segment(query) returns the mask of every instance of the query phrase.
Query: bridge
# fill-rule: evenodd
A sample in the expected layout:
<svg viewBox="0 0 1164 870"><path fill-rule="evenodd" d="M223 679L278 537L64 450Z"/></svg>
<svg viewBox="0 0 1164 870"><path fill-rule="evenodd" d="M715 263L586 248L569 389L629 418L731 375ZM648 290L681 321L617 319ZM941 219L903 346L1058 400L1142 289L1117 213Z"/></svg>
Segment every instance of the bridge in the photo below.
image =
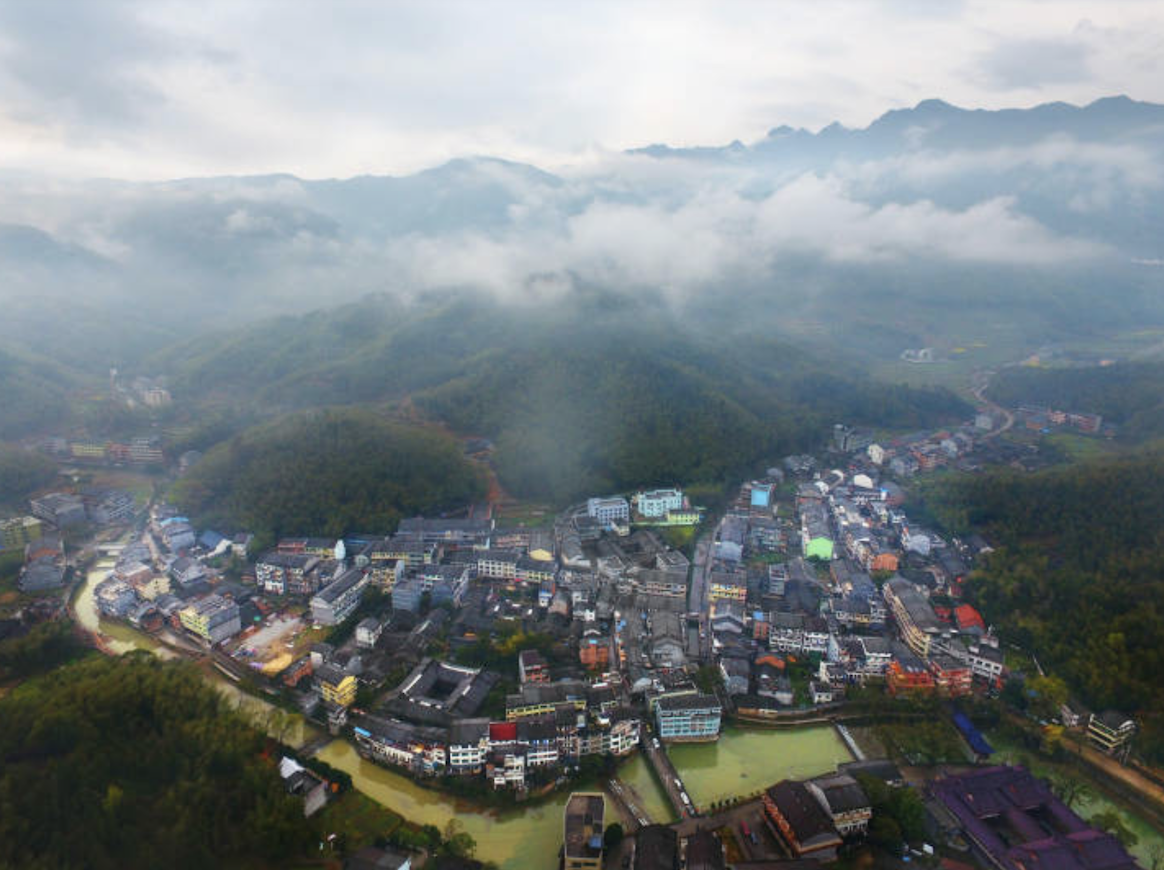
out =
<svg viewBox="0 0 1164 870"><path fill-rule="evenodd" d="M655 738L643 740L643 748L679 819L683 819L699 815L677 771L671 762L662 743Z"/></svg>

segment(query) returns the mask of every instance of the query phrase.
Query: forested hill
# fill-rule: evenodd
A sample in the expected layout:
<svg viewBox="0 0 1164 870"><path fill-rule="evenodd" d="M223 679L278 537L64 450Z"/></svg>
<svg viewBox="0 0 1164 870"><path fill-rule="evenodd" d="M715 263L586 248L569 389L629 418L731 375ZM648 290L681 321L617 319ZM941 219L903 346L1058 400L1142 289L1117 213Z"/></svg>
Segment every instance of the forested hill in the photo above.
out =
<svg viewBox="0 0 1164 870"><path fill-rule="evenodd" d="M303 823L301 800L286 795L273 758L264 757L265 739L189 666L163 662L139 654L125 659L92 658L59 670L0 699L0 867L85 868L89 870L276 866L308 852L312 835Z"/></svg>
<svg viewBox="0 0 1164 870"><path fill-rule="evenodd" d="M1011 408L1023 404L1043 405L1062 410L1101 414L1106 421L1118 425L1122 440L1137 441L1164 436L1164 362L1142 362L1138 363L1119 363L1108 366L1058 368L1011 367L1000 371L989 387L990 398Z"/></svg>
<svg viewBox="0 0 1164 870"><path fill-rule="evenodd" d="M392 531L401 517L461 507L483 496L486 489L482 471L464 458L458 445L440 433L392 424L367 410L347 409L300 413L249 429L210 451L173 489L170 496L202 526L217 526L225 530L248 529L268 540L281 535L339 535L357 530Z"/></svg>
<svg viewBox="0 0 1164 870"><path fill-rule="evenodd" d="M1094 709L1116 708L1138 715L1143 732L1136 742L1141 753L1164 761L1164 593L1164 450L1157 446L1125 457L1096 460L1029 475L1002 473L960 480L938 490L934 498L939 513L955 526L984 528L998 549L973 579L971 591L989 621L1000 627L1002 635L1037 653L1041 662L1066 679Z"/></svg>
<svg viewBox="0 0 1164 870"><path fill-rule="evenodd" d="M815 357L762 333L701 330L679 319L657 298L594 292L527 307L454 294L407 306L381 297L298 318L284 318L176 348L156 360L155 369L171 372L176 401L207 402L222 398L270 410L412 398L418 408L459 432L495 438L501 482L515 495L566 500L583 494L668 481L719 481L764 459L817 444L834 421L905 428L963 420L972 410L950 392L899 387L871 381L853 369Z"/></svg>

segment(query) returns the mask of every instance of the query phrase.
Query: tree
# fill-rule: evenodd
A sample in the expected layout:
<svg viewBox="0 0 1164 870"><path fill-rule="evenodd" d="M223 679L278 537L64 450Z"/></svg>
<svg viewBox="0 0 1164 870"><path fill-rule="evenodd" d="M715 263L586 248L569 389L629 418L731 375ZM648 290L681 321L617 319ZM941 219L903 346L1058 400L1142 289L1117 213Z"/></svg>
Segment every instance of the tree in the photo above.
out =
<svg viewBox="0 0 1164 870"><path fill-rule="evenodd" d="M1111 833L1127 848L1133 848L1139 841L1137 835L1126 826L1121 816L1115 810L1106 810L1093 815L1088 821L1092 826Z"/></svg>
<svg viewBox="0 0 1164 870"><path fill-rule="evenodd" d="M439 854L462 858L471 858L475 855L477 844L474 838L464 830L461 822L453 817L446 825L443 835L443 840L439 849Z"/></svg>
<svg viewBox="0 0 1164 870"><path fill-rule="evenodd" d="M1070 808L1074 806L1076 802L1089 800L1093 795L1091 787L1084 781L1067 773L1056 774L1051 779L1052 790Z"/></svg>
<svg viewBox="0 0 1164 870"><path fill-rule="evenodd" d="M603 841L604 850L608 853L617 848L621 843L624 837L624 829L620 823L614 822L607 826L604 832Z"/></svg>

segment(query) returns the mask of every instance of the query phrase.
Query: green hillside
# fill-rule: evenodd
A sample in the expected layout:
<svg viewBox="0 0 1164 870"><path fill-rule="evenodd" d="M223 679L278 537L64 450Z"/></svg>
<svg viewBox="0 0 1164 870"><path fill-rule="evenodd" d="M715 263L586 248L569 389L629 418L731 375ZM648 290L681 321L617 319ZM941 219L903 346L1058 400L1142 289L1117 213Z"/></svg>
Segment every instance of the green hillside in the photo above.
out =
<svg viewBox="0 0 1164 870"><path fill-rule="evenodd" d="M49 485L57 478L57 466L53 461L42 455L0 443L0 508L6 508L10 510L27 510L26 497L36 490Z"/></svg>
<svg viewBox="0 0 1164 870"><path fill-rule="evenodd" d="M92 658L56 671L0 699L0 866L36 868L181 868L270 866L306 852L312 835L303 823L301 803L285 793L273 759L264 757L265 739L188 665L166 664L145 655L122 659Z"/></svg>
<svg viewBox="0 0 1164 870"><path fill-rule="evenodd" d="M407 305L381 298L295 318L283 318L176 347L151 363L157 370L170 372L178 401L239 402L270 412L324 405L411 399L422 410L461 433L487 436L497 441L497 467L503 484L516 495L564 500L588 493L667 481L719 481L762 460L815 444L835 421L906 428L956 420L970 414L970 408L947 391L909 389L871 381L854 370L822 361L762 332L705 330L679 318L657 299L590 292L536 305L519 306L452 294Z"/></svg>
<svg viewBox="0 0 1164 870"><path fill-rule="evenodd" d="M486 493L482 471L464 458L457 444L436 432L391 424L368 410L342 409L299 413L251 428L212 449L173 489L170 497L203 526L251 530L266 538L291 534L339 535L356 530L391 531L401 517L461 507Z"/></svg>
<svg viewBox="0 0 1164 870"><path fill-rule="evenodd" d="M1001 371L991 384L989 394L996 402L1013 407L1023 404L1043 405L1062 410L1101 414L1106 421L1119 426L1121 439L1132 441L1164 436L1164 362L1124 363L1108 366L1057 368L1012 367Z"/></svg>
<svg viewBox="0 0 1164 870"><path fill-rule="evenodd" d="M1095 709L1115 708L1140 715L1143 732L1137 740L1138 749L1157 760L1164 759L1164 618L1164 583L1159 568L1164 559L1164 447L1157 446L1124 456L1084 462L1031 475L1002 472L960 480L938 489L932 500L952 527L984 529L997 549L971 582L971 591L989 622L999 626L1003 636L1037 652L1042 663L1064 678Z"/></svg>

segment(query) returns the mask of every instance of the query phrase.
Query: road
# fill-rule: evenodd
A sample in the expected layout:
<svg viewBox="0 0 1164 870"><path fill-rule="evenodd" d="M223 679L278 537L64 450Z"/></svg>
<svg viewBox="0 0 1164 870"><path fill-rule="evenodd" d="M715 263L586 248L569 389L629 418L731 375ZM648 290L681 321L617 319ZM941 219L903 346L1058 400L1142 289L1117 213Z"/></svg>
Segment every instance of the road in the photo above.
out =
<svg viewBox="0 0 1164 870"><path fill-rule="evenodd" d="M995 372L990 370L975 372L972 378L971 393L979 403L986 406L994 415L1002 417L1004 421L1001 426L991 431L978 436L979 440L984 440L996 437L1009 430L1014 425L1014 415L1008 410L985 397L985 392Z"/></svg>
<svg viewBox="0 0 1164 870"><path fill-rule="evenodd" d="M643 802L632 786L623 782L616 777L606 781L606 791L608 795L615 803L625 823L626 831L631 832L653 823L643 806Z"/></svg>

